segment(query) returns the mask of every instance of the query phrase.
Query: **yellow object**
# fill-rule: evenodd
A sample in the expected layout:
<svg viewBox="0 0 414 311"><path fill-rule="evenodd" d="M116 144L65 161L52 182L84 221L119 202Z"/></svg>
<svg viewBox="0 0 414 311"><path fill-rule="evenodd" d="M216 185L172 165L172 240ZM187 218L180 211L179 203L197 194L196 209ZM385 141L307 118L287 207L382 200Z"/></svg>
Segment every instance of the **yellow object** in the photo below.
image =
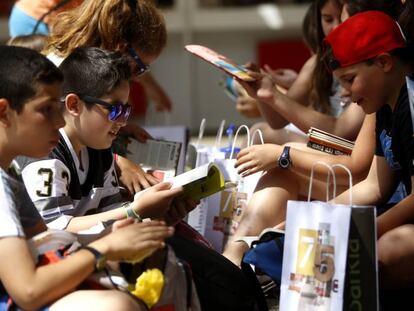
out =
<svg viewBox="0 0 414 311"><path fill-rule="evenodd" d="M225 182L222 174L219 168L215 163L209 163L177 176L176 176L169 181L173 184L172 188L183 186L185 195L195 200L199 200L209 196L224 189Z"/></svg>
<svg viewBox="0 0 414 311"><path fill-rule="evenodd" d="M162 272L158 269L148 269L139 276L136 283L135 288L131 293L135 296L140 299L146 304L149 309L158 302L161 295L164 284L164 277Z"/></svg>

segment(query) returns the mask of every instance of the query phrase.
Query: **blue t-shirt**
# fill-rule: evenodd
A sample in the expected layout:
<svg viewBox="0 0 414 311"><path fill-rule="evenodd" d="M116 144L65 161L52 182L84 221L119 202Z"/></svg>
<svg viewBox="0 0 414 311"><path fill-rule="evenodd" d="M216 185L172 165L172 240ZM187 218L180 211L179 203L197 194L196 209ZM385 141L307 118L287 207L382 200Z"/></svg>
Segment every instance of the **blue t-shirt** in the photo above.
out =
<svg viewBox="0 0 414 311"><path fill-rule="evenodd" d="M405 190L404 196L411 193L411 178L414 174L414 143L413 130L409 102L407 92L407 88L404 86L401 91L396 105L393 112L390 106L384 105L376 114L376 155L385 158L391 170L395 172L404 186Z"/></svg>
<svg viewBox="0 0 414 311"><path fill-rule="evenodd" d="M38 21L34 18L25 13L24 11L14 5L11 14L9 18L9 35L13 38L17 36L27 35L31 35ZM36 34L48 35L49 31L47 24L41 22L37 29Z"/></svg>

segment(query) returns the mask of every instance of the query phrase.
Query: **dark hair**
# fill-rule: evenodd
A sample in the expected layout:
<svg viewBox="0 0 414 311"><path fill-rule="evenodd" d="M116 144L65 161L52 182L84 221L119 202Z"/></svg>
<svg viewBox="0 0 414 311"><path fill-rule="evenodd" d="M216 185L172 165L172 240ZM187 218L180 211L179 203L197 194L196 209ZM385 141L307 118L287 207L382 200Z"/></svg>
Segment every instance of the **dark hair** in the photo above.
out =
<svg viewBox="0 0 414 311"><path fill-rule="evenodd" d="M80 96L88 95L99 98L111 92L114 88L118 86L121 81L129 80L131 76L131 71L128 59L117 52L112 52L93 47L86 48L77 48L65 59L59 67L65 76L65 80L63 84L63 94L66 95L70 93L74 93Z"/></svg>
<svg viewBox="0 0 414 311"><path fill-rule="evenodd" d="M414 71L414 56L413 58L414 52L414 0L406 0L402 11L398 19L398 22L406 38L407 42L407 48L402 51L396 51L396 56L400 58L403 62L410 64L411 68L411 73L410 75L413 79Z"/></svg>
<svg viewBox="0 0 414 311"><path fill-rule="evenodd" d="M323 40L325 36L323 32L322 25L322 18L321 11L324 5L330 1L333 1L341 10L341 3L337 0L316 0L315 3L316 8L315 11L315 16L317 24L317 29L316 33L318 40L318 48L316 52L316 58L317 58L312 78L312 81L310 97L310 102L315 109L321 112L326 113L331 113L331 108L330 97L332 94L332 86L333 80L332 75L321 60L323 53Z"/></svg>
<svg viewBox="0 0 414 311"><path fill-rule="evenodd" d="M346 4L347 11L350 17L358 13L373 10L377 11L381 11L385 13L395 19L397 19L402 10L403 4L402 6L401 0L343 0L344 4Z"/></svg>
<svg viewBox="0 0 414 311"><path fill-rule="evenodd" d="M21 112L25 103L31 98L36 95L39 83L50 84L63 81L63 74L52 62L38 52L28 48L12 46L0 46L0 98L4 98L8 100L12 109Z"/></svg>
<svg viewBox="0 0 414 311"><path fill-rule="evenodd" d="M318 32L318 23L317 19L316 14L317 9L316 2L312 2L309 6L303 19L302 26L302 32L305 43L312 53L316 53L320 45L317 30Z"/></svg>
<svg viewBox="0 0 414 311"><path fill-rule="evenodd" d="M31 35L27 35L17 36L8 40L6 45L13 46L18 46L25 47L41 52L44 48L46 44L47 40L47 36L39 34L35 34Z"/></svg>

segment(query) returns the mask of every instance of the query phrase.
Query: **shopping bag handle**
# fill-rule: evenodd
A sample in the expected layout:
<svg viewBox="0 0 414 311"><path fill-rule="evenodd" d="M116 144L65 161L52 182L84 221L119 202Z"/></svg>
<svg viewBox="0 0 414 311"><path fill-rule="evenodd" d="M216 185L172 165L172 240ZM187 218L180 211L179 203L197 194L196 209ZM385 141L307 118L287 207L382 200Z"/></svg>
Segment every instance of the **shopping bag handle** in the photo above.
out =
<svg viewBox="0 0 414 311"><path fill-rule="evenodd" d="M333 169L338 167L343 169L348 173L349 181L349 203L351 207L353 204L353 197L352 193L353 183L352 174L350 170L345 165L341 164L335 164L331 166ZM334 198L336 197L335 195Z"/></svg>
<svg viewBox="0 0 414 311"><path fill-rule="evenodd" d="M234 137L231 149L231 151L229 159L232 159L233 157L234 152L235 144L236 143L239 132L243 129L245 129L247 133L247 146L250 146L250 131L248 126L246 125L241 125L237 130Z"/></svg>
<svg viewBox="0 0 414 311"><path fill-rule="evenodd" d="M263 134L261 130L260 129L256 129L252 134L251 137L250 146L253 145L254 145L254 141L257 134L259 137L260 143L263 144L264 144Z"/></svg>
<svg viewBox="0 0 414 311"><path fill-rule="evenodd" d="M215 149L218 149L221 144L221 142L223 134L224 128L226 121L223 119L220 124L216 137L215 143L214 145Z"/></svg>
<svg viewBox="0 0 414 311"><path fill-rule="evenodd" d="M326 197L326 201L329 201L329 193L330 181L330 177L332 174L333 186L333 198L335 198L336 194L336 180L335 173L332 167L326 163L322 161L316 161L312 166L310 178L309 182L308 197L308 201L309 203L311 199L312 189L313 183L314 169L317 165L321 165L326 167L328 169L327 184Z"/></svg>
<svg viewBox="0 0 414 311"><path fill-rule="evenodd" d="M206 122L206 120L204 117L201 121L199 129L199 132L197 140L195 146L198 147L202 138L203 138Z"/></svg>

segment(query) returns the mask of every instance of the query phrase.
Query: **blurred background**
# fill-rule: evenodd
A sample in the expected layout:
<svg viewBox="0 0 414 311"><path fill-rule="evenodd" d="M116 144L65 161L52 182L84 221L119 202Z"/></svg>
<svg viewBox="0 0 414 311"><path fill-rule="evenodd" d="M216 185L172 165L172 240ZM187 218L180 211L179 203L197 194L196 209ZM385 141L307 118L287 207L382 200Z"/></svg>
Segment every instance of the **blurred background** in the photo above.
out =
<svg viewBox="0 0 414 311"><path fill-rule="evenodd" d="M212 134L218 127L221 120L225 119L227 124L231 122L238 124L254 124L257 120L244 118L236 111L234 102L223 93L223 88L219 85L224 76L221 71L186 52L183 47L187 44L199 44L209 47L241 64L252 61L256 62L260 65L268 64L274 68L290 68L298 70L309 56L309 52L303 43L301 30L302 20L310 1L298 0L157 0L165 15L169 37L167 46L159 59L151 68L152 74L164 88L173 101L173 108L171 115L167 117L162 113L148 112L147 117L148 125L171 125L180 124L188 126L192 134L197 132L201 119L206 117L206 132ZM0 40L3 44L9 37L7 22L14 0L0 0Z"/></svg>

